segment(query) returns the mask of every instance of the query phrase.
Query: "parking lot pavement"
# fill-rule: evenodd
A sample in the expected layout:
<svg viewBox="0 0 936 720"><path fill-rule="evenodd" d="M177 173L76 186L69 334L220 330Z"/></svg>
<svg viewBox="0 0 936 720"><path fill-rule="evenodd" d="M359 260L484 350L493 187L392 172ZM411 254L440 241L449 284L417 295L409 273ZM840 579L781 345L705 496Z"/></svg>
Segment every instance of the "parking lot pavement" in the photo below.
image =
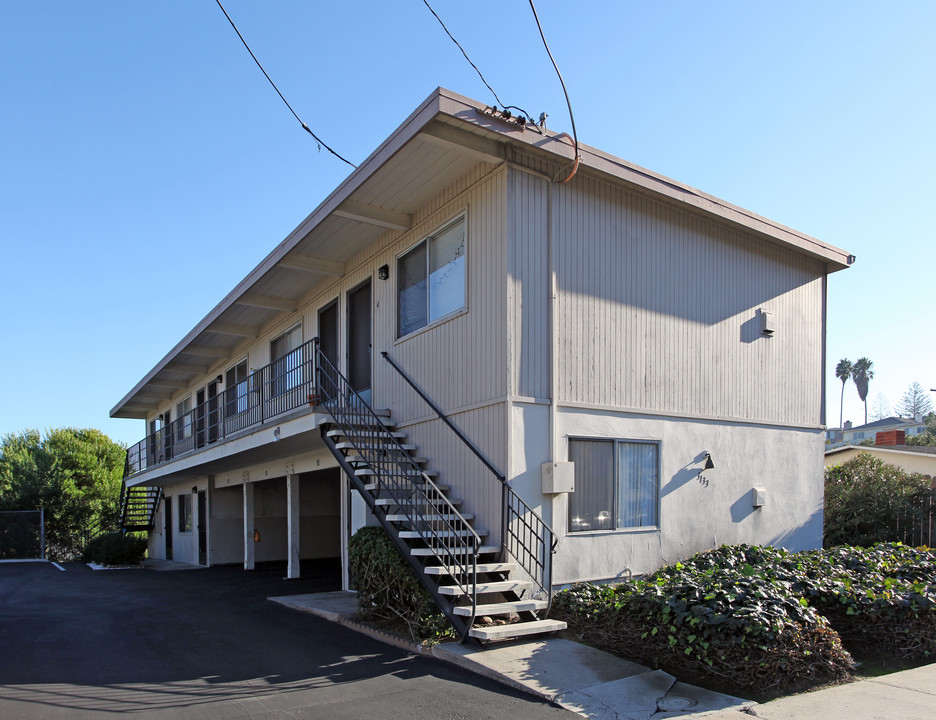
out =
<svg viewBox="0 0 936 720"><path fill-rule="evenodd" d="M144 570L92 571L81 564L64 564L66 572L42 563L0 565L0 719L110 718L115 712L132 712L136 718L291 718L433 718L576 718L572 714L447 664L411 655L309 615L297 613L265 600L269 596L332 590L337 584L333 565L303 564L304 579L284 581L282 569L275 567L248 572L229 567L174 573Z"/></svg>

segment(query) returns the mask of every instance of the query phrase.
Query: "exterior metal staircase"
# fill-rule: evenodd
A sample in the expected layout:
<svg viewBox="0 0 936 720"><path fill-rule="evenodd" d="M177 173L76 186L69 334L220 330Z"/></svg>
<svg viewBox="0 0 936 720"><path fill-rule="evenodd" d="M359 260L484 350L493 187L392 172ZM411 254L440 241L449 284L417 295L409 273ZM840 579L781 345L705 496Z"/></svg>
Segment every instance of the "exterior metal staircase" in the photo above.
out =
<svg viewBox="0 0 936 720"><path fill-rule="evenodd" d="M127 486L125 479L122 485L119 503L119 528L124 531L150 531L154 526L154 519L162 494L161 488L146 486Z"/></svg>
<svg viewBox="0 0 936 720"><path fill-rule="evenodd" d="M553 632L566 628L564 622L545 619L551 603L551 561L556 545L554 532L510 487L487 459L384 352L383 356L499 479L502 487L502 544L485 544L489 532L473 527L474 516L463 509L461 500L449 496L450 487L437 481L438 472L426 470L427 459L416 454L416 449L390 419L388 411L373 411L315 344L318 402L331 419L320 428L324 441L384 529L461 638L482 642Z"/></svg>

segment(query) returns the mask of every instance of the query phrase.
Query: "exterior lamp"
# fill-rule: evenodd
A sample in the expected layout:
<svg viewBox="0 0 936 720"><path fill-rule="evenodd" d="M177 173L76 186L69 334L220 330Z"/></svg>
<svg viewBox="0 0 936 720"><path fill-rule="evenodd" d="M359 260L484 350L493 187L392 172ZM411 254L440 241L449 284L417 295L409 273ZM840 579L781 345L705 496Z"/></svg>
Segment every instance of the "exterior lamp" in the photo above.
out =
<svg viewBox="0 0 936 720"><path fill-rule="evenodd" d="M387 280L389 277L389 267L386 263L378 268L378 278L381 280Z"/></svg>

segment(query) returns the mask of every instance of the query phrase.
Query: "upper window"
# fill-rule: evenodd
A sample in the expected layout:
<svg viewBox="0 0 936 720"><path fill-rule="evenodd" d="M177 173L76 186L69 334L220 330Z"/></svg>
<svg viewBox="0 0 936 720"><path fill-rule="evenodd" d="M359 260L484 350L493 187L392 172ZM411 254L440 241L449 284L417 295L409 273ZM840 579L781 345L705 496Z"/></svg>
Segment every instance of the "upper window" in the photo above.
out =
<svg viewBox="0 0 936 720"><path fill-rule="evenodd" d="M398 335L404 336L464 307L466 302L466 274L465 261L466 239L466 223L463 215L439 230L408 251L398 259Z"/></svg>
<svg viewBox="0 0 936 720"><path fill-rule="evenodd" d="M177 440L181 441L190 437L192 433L191 396L188 396L178 403L176 408L177 426Z"/></svg>
<svg viewBox="0 0 936 720"><path fill-rule="evenodd" d="M280 395L288 390L299 386L301 382L301 369L302 359L297 351L302 344L302 329L301 324L297 324L271 341L271 378L273 395Z"/></svg>
<svg viewBox="0 0 936 720"><path fill-rule="evenodd" d="M569 439L569 459L574 463L575 491L569 495L569 528L571 532L628 528L656 527L659 523L659 495L660 479L659 442L594 439Z"/></svg>
<svg viewBox="0 0 936 720"><path fill-rule="evenodd" d="M246 358L227 370L225 375L226 397L226 416L230 417L246 411L248 406L247 385L248 368Z"/></svg>

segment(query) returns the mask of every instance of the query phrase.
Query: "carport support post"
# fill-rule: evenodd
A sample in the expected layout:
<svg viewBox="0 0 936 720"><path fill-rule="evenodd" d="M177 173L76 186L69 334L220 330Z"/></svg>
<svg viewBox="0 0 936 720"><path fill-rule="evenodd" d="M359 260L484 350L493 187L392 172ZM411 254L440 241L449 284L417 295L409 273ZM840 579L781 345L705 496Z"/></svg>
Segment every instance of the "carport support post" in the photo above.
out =
<svg viewBox="0 0 936 720"><path fill-rule="evenodd" d="M254 484L245 479L243 483L244 555L244 570L253 570L255 566L254 519Z"/></svg>
<svg viewBox="0 0 936 720"><path fill-rule="evenodd" d="M287 519L288 541L288 555L287 578L300 578L299 547L300 538L299 525L300 516L299 499L299 476L289 469L286 476L287 492Z"/></svg>

